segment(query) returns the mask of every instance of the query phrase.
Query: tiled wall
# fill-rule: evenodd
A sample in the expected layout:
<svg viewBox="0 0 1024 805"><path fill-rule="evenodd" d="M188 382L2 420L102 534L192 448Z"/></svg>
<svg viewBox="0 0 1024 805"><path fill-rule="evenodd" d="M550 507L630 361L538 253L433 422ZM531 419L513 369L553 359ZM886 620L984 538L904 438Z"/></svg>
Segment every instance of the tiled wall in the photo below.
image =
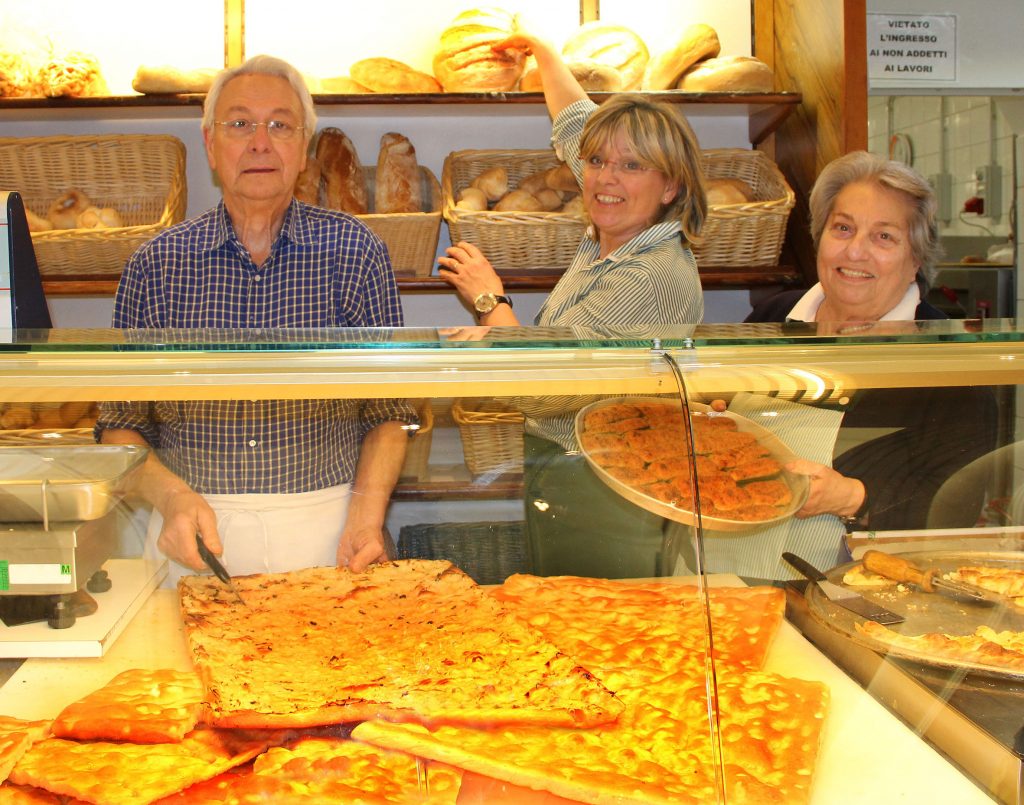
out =
<svg viewBox="0 0 1024 805"><path fill-rule="evenodd" d="M869 101L869 150L888 157L891 147L898 149L908 143L912 153L912 165L927 178L948 174L951 213L948 223L943 222L942 235L984 235L1009 236L1011 219L1008 214L1013 196L1012 130L1010 124L990 97L948 95L944 96L870 96ZM997 212L988 203L984 215L963 212L965 201L975 195L975 170L992 164L1000 177L1001 199Z"/></svg>

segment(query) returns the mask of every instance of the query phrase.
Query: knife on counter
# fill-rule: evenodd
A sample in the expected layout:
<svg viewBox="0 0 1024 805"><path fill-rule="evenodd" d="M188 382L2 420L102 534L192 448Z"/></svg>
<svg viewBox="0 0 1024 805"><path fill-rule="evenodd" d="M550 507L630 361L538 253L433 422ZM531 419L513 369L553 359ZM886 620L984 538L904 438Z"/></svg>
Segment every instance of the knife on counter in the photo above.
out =
<svg viewBox="0 0 1024 805"><path fill-rule="evenodd" d="M864 618L886 625L891 625L903 622L904 617L881 606L867 598L853 591L830 582L822 572L801 557L789 552L782 552L782 558L813 583L817 584L822 593L831 601Z"/></svg>
<svg viewBox="0 0 1024 805"><path fill-rule="evenodd" d="M943 579L938 568L922 569L902 557L875 550L867 550L861 558L863 566L870 571L895 581L913 584L925 592L935 592L943 594L956 600L993 605L1005 603L1004 599L997 594L971 584Z"/></svg>
<svg viewBox="0 0 1024 805"><path fill-rule="evenodd" d="M196 538L197 548L200 556L215 575L234 595L242 605L248 607L238 591L230 575L222 564L215 555L210 552L202 538L201 534L197 533Z"/></svg>

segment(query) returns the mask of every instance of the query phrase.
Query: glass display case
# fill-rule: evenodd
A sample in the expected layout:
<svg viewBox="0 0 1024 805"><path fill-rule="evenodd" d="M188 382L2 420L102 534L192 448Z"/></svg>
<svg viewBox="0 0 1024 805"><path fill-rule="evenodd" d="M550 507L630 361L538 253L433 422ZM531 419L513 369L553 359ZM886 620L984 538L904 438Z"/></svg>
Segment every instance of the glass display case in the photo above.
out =
<svg viewBox="0 0 1024 805"><path fill-rule="evenodd" d="M301 754L297 735L376 753L374 767L403 750L393 801L523 801L547 795L549 801L708 802L1019 801L1019 686L1024 667L1024 624L1014 596L1024 589L1016 414L1024 333L1013 321L989 319L816 328L812 325L720 325L608 332L478 327L387 331L16 331L0 347L0 651L9 679L0 689L0 714L46 720L128 668L201 670L207 686L207 724L234 726L227 688L250 672L250 656L220 669L200 650L203 630L173 584L190 589L195 531L220 555L241 600L215 599L236 623L265 626L261 584L338 561L359 565L364 537L343 532L345 517L374 522L373 506L390 497L381 542L390 558L364 573L398 566L426 575L393 619L371 606L374 620L331 632L333 657L314 672L305 659L284 672L290 681L313 674L332 715L308 719L277 751ZM546 669L545 686L583 697L573 706L532 703L502 716L502 696L515 689L523 639L570 657L586 678ZM360 710L331 688L340 669L370 655L402 695ZM412 660L400 653L424 595L430 600L432 633ZM168 501L186 481L212 504L211 517ZM271 768L268 753L223 785L252 785ZM315 645L333 614L305 612L305 645ZM307 792L340 772L322 757ZM423 694L424 679L444 678L445 698ZM267 496L301 502L285 515L271 511ZM473 662L464 666L444 654L471 645ZM369 472L350 444L361 442L377 470ZM433 585L452 576L471 579L456 591ZM800 558L823 574L813 582L799 569ZM265 634L261 657L284 646ZM450 623L444 596L461 596ZM10 779L47 783L23 770ZM261 691L260 714L275 703ZM123 434L145 433L149 447Z"/></svg>

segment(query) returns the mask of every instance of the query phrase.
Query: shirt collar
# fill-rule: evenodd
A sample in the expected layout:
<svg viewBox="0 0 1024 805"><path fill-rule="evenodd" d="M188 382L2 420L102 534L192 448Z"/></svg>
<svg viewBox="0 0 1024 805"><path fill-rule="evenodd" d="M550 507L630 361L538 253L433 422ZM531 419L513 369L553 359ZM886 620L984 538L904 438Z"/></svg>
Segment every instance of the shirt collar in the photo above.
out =
<svg viewBox="0 0 1024 805"><path fill-rule="evenodd" d="M284 236L293 242L307 246L313 244L313 239L306 214L301 205L296 199L292 199L285 213L279 237ZM223 198L214 210L214 224L211 236L206 245L207 250L213 250L222 246L232 238L237 237L232 225Z"/></svg>
<svg viewBox="0 0 1024 805"><path fill-rule="evenodd" d="M602 260L597 258L599 251L599 242L592 224L587 225L586 234L595 256L591 266L606 263L612 264L620 260L630 257L663 240L681 231L681 222L677 220L671 220L652 225L638 234L615 250Z"/></svg>
<svg viewBox="0 0 1024 805"><path fill-rule="evenodd" d="M820 283L816 283L799 300L786 317L787 321L814 322L817 312L825 297L824 291ZM920 291L916 282L911 282L900 302L880 318L881 321L913 321L916 316L916 311L920 301Z"/></svg>

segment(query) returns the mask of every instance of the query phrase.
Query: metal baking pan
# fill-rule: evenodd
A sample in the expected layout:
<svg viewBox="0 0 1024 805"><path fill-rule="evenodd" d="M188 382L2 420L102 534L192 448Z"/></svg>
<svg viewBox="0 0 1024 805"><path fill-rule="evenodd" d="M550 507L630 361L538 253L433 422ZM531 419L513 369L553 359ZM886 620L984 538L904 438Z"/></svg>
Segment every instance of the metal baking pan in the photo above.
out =
<svg viewBox="0 0 1024 805"><path fill-rule="evenodd" d="M8 446L0 448L0 522L83 521L97 519L110 511L123 497L127 480L143 465L149 448L132 445L61 445L36 447Z"/></svg>
<svg viewBox="0 0 1024 805"><path fill-rule="evenodd" d="M700 518L701 526L707 530L723 532L745 532L770 526L787 520L803 506L809 491L807 476L795 474L785 469L785 464L798 458L787 446L772 433L745 417L726 411L718 415L736 420L737 430L751 432L758 440L783 467L780 477L789 485L793 500L774 518L763 520L737 520L705 515ZM575 434L583 455L597 476L613 490L626 499L646 510L668 519L689 525L696 525L697 516L688 509L656 499L612 476L581 446L585 418L589 412L605 406L621 403L653 402L664 405L673 405L666 398L650 397L621 397L605 399L588 405L578 411L575 418ZM706 405L691 402L689 411L706 413L712 409Z"/></svg>
<svg viewBox="0 0 1024 805"><path fill-rule="evenodd" d="M874 588L858 585L850 587L887 608L904 616L906 621L890 628L901 634L914 635L936 632L954 635L972 634L979 626L986 625L996 630L1024 631L1024 610L1009 604L1005 606L989 606L958 601L945 595L920 591L914 585L893 583L884 587ZM959 662L877 642L859 633L855 625L863 619L828 599L816 585L808 585L806 593L810 613L818 622L842 634L857 644L899 659L940 668L950 669L1004 679L1024 680L1024 671L977 663ZM897 554L925 570L936 567L943 573L965 566L1005 567L1024 570L1024 552L950 551L923 551ZM844 574L861 563L852 561L826 572L829 581L842 585Z"/></svg>

